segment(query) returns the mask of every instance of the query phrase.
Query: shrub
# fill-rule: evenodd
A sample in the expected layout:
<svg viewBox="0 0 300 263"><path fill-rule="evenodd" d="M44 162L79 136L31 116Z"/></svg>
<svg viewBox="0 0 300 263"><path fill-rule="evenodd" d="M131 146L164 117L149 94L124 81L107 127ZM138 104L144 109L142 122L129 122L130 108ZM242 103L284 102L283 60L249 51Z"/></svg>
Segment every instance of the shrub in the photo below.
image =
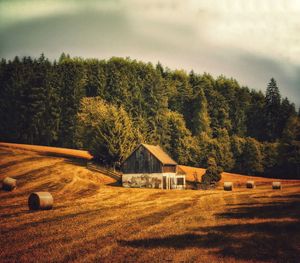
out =
<svg viewBox="0 0 300 263"><path fill-rule="evenodd" d="M207 185L214 185L219 181L221 180L222 167L217 166L215 159L216 158L210 157L208 159L208 166L205 173L202 178L202 184Z"/></svg>

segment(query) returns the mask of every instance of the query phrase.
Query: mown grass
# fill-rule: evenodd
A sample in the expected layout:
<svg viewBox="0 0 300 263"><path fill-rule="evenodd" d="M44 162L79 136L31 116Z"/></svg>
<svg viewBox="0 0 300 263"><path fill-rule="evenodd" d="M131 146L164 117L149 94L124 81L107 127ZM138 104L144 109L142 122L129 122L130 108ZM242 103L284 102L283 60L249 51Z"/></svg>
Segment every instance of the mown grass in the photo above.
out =
<svg viewBox="0 0 300 263"><path fill-rule="evenodd" d="M0 151L0 179L7 175L18 179L18 189L13 192L0 192L0 262L7 262L136 262L299 262L300 248L300 181L285 182L282 191L271 190L271 184L260 185L255 189L235 188L233 192L225 192L220 189L206 191L180 190L130 189L110 186L115 180L98 173L94 173L81 166L70 163L63 158L41 156L36 153L2 147ZM54 198L54 208L50 211L28 211L27 198L32 191L50 191Z"/></svg>

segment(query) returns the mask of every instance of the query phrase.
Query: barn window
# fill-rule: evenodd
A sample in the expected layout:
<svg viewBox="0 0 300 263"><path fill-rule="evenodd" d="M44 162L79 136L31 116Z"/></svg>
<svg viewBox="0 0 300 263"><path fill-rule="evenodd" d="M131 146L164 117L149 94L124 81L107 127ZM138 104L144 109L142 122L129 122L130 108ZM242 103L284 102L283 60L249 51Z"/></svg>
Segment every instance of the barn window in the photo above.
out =
<svg viewBox="0 0 300 263"><path fill-rule="evenodd" d="M177 178L177 185L184 185L184 178Z"/></svg>

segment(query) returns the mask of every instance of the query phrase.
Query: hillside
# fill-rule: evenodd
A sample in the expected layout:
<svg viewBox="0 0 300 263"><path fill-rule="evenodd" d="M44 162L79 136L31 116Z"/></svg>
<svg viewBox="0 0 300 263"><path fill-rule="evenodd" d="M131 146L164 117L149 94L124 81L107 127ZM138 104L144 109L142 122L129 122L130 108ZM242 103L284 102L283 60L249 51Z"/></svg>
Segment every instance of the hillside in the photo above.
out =
<svg viewBox="0 0 300 263"><path fill-rule="evenodd" d="M58 156L62 156L74 158L78 158L88 160L92 159L94 157L87 151L72 149L70 149L58 147L52 147L36 145L19 144L13 143L8 143L0 142L0 146L26 150L37 152L41 154L51 155Z"/></svg>
<svg viewBox="0 0 300 263"><path fill-rule="evenodd" d="M253 262L258 261L271 262L297 262L300 249L300 218L299 214L300 198L300 180L285 184L282 191L272 191L270 185L263 185L254 190L247 190L243 188L236 188L233 193L220 190L198 191L170 191L154 189L128 189L112 186L116 182L107 176L92 172L77 163L64 158L41 155L35 152L4 147L0 147L0 179L7 175L18 179L18 188L12 192L0 192L0 239L1 247L0 254L1 262L46 262L53 261L90 262L94 261L109 262L157 262L161 261L206 262ZM54 198L54 210L30 212L27 206L27 197L33 191L50 191Z"/></svg>
<svg viewBox="0 0 300 263"><path fill-rule="evenodd" d="M223 182L230 181L228 182L233 182L235 186L242 187L243 187L248 180L252 180L256 182L256 185L265 185L269 184L274 181L280 181L284 183L285 184L291 184L299 182L299 180L289 180L273 178L269 178L256 176L252 176L246 175L224 172L223 171L221 180L219 184L219 187L221 187ZM194 182L195 180L195 176L200 183L202 177L205 173L205 169L201 168L179 165L179 167L186 175L186 180L190 182Z"/></svg>

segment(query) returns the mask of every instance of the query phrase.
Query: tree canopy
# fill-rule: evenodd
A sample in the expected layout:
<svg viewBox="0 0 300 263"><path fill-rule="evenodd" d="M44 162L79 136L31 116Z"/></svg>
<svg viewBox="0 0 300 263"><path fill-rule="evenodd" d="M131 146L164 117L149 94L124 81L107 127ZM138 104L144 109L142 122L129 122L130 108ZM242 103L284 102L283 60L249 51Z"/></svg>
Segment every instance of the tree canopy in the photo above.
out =
<svg viewBox="0 0 300 263"><path fill-rule="evenodd" d="M266 88L266 93L249 89L240 85L237 80L223 76L215 78L207 73L200 74L181 70L170 70L159 63L155 65L134 60L114 57L108 60L73 58L63 53L57 61L50 61L42 54L39 58L24 57L6 61L2 59L0 65L0 137L2 141L89 149L100 161L110 164L122 161L134 146L141 142L161 145L177 161L182 164L206 167L209 159L214 158L217 164L225 170L251 174L284 174L278 171L284 171L291 176L299 176L299 144L298 127L300 112L295 110L295 105L286 98L282 98L276 80L272 77Z"/></svg>

